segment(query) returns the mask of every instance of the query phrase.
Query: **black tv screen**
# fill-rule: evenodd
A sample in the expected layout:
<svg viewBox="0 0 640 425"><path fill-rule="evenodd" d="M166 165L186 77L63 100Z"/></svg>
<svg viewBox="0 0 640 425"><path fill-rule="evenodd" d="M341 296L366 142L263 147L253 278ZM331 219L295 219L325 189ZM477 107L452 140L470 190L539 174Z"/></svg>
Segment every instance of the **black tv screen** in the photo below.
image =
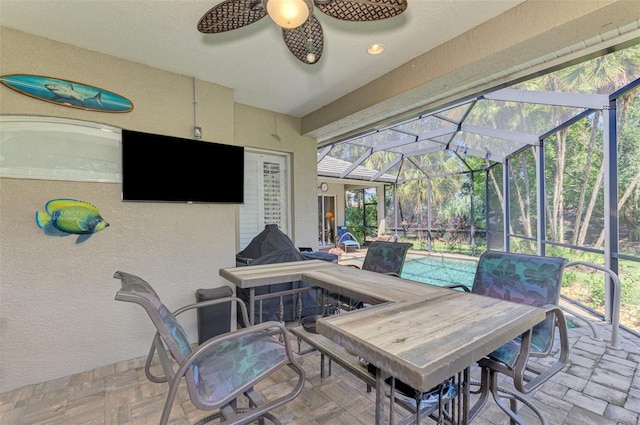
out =
<svg viewBox="0 0 640 425"><path fill-rule="evenodd" d="M129 201L198 202L203 203L242 203L244 184L244 151L243 147L126 130L122 130L122 200Z"/></svg>

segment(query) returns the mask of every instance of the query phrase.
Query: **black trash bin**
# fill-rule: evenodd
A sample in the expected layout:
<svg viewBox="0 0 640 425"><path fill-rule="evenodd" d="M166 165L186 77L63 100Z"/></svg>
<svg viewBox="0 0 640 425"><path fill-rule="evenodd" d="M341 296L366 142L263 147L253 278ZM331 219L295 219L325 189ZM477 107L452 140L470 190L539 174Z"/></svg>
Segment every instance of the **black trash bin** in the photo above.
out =
<svg viewBox="0 0 640 425"><path fill-rule="evenodd" d="M199 344L213 337L231 331L231 303L227 302L197 309L197 318L198 338ZM198 289L195 294L196 298L196 302L202 302L232 296L232 289L226 285L222 287L209 289Z"/></svg>

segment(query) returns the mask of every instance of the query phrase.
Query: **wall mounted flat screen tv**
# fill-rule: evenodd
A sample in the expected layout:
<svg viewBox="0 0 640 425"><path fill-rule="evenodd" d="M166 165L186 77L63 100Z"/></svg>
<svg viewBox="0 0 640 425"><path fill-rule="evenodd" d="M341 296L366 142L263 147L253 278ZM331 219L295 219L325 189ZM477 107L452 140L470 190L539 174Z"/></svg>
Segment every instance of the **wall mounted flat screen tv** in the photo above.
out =
<svg viewBox="0 0 640 425"><path fill-rule="evenodd" d="M244 147L133 131L122 129L122 200L127 201L191 202L202 203L243 203L244 177Z"/></svg>

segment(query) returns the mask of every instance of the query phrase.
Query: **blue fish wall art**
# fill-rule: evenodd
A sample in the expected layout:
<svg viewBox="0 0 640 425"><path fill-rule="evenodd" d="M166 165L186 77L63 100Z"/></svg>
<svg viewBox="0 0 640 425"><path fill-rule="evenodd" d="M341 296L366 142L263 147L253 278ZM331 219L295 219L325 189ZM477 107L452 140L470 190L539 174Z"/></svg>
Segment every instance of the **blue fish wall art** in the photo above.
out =
<svg viewBox="0 0 640 425"><path fill-rule="evenodd" d="M68 236L72 234L80 235L76 240L76 244L83 242L93 235L109 226L109 224L101 217L97 208L91 204L86 202L67 198L51 199L45 206L46 212L36 211L36 223L48 236Z"/></svg>

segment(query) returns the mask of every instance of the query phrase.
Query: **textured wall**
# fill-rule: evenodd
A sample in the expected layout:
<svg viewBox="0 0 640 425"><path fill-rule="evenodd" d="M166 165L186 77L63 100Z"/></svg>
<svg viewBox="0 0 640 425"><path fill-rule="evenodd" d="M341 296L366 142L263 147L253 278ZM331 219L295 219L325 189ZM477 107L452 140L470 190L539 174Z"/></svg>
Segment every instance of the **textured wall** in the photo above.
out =
<svg viewBox="0 0 640 425"><path fill-rule="evenodd" d="M235 266L238 206L229 205L120 202L120 184L49 181L0 178L0 366L0 392L26 385L68 375L147 354L153 328L141 307L113 300L120 283L111 277L117 269L137 274L153 284L165 303L172 309L194 301L197 288L217 287L227 283L217 275L219 268ZM129 98L134 104L134 110L123 115L84 111L39 101L0 86L0 113L54 116L100 122L122 128L190 138L193 124L193 79L0 27L0 74L25 73L68 79L110 90ZM275 113L234 104L232 89L205 82L197 81L198 120L206 140L292 153L294 213L292 218L294 241L299 246L315 246L316 164L315 140L299 136L299 120L277 114L279 139L273 138ZM75 198L95 204L110 226L78 246L74 236L63 238L46 236L35 224L35 210L43 210L47 200L61 197ZM211 166L211 185L224 184L223 158ZM195 341L196 326L194 317L188 321L187 330Z"/></svg>

